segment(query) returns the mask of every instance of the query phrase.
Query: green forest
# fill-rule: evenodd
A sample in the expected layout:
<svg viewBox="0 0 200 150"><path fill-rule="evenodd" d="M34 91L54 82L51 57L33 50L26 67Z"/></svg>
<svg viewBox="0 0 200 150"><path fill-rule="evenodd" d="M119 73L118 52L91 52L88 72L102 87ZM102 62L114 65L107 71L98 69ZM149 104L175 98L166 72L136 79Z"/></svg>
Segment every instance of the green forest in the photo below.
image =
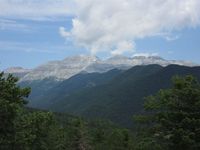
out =
<svg viewBox="0 0 200 150"><path fill-rule="evenodd" d="M17 83L19 79L11 75L5 76L4 73L0 73L0 150L200 150L200 83L192 76L183 76L185 77L176 76L172 78L172 87L164 90L160 89L155 95L151 95L145 98L144 111L137 115L133 115L134 128L124 128L113 123L108 120L101 120L97 119L87 120L83 118L62 113L51 112L34 109L27 107L27 99L31 91L31 88L22 88Z"/></svg>

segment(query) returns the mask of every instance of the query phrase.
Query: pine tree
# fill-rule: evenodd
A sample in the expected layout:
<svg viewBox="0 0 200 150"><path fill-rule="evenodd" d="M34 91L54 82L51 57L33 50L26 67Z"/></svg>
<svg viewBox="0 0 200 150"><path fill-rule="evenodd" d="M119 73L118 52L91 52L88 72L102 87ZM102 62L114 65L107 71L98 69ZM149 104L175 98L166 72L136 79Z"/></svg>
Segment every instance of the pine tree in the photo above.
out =
<svg viewBox="0 0 200 150"><path fill-rule="evenodd" d="M184 77L173 77L173 88L165 90L160 90L155 96L151 96L147 98L145 105L145 109L147 113L144 115L148 120L151 124L154 137L154 139L163 146L163 149L174 150L196 150L200 149L200 85L194 77L190 76Z"/></svg>
<svg viewBox="0 0 200 150"><path fill-rule="evenodd" d="M26 102L25 98L27 98L30 92L30 89L28 88L20 88L17 84L18 79L12 76L13 75L7 75L9 76L5 77L4 73L0 73L0 149L9 149L11 150L15 149L15 136L16 132L15 127L15 121L22 106L26 104Z"/></svg>
<svg viewBox="0 0 200 150"><path fill-rule="evenodd" d="M78 150L90 150L91 148L90 141L88 133L88 130L85 123L82 119L78 118L80 119L77 119L74 123L74 138L73 140L75 141L73 141L75 149Z"/></svg>

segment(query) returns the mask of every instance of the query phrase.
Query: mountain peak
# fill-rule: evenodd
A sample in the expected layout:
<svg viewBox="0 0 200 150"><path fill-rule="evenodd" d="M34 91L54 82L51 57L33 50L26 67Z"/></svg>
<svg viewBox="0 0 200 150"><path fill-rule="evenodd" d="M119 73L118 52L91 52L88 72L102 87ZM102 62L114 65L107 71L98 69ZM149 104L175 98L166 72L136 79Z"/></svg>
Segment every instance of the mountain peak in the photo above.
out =
<svg viewBox="0 0 200 150"><path fill-rule="evenodd" d="M105 72L114 69L118 69L125 70L131 68L131 67L141 65L158 64L162 66L166 66L172 64L176 64L186 66L194 66L194 64L192 63L187 62L183 61L174 61L166 60L158 56L142 56L128 57L121 55L116 55L105 60L102 60L95 56L91 55L75 55L77 56L72 56L68 57L63 60L59 61L53 61L39 66L31 71L26 75L22 78L22 81L33 80L41 80L47 78L53 77L57 80L62 80L67 79L79 73L84 72L89 72L87 73L96 72ZM27 71L20 67L15 67L8 70L12 73Z"/></svg>

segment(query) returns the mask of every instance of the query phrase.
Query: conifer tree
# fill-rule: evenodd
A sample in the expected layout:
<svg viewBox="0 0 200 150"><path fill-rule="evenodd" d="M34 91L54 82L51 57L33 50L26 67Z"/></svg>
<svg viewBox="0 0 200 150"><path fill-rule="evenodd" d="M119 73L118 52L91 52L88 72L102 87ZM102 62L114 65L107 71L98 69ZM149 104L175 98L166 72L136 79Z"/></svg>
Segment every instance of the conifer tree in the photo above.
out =
<svg viewBox="0 0 200 150"><path fill-rule="evenodd" d="M146 102L144 106L147 113L144 115L150 124L151 124L154 138L159 143L163 146L163 149L172 150L196 150L200 149L200 85L194 77L190 76L184 77L173 77L173 85L172 89L160 90L156 95L148 97Z"/></svg>
<svg viewBox="0 0 200 150"><path fill-rule="evenodd" d="M0 73L0 149L9 149L11 150L15 149L15 137L16 133L15 126L15 121L21 108L26 104L26 102L25 98L27 98L30 92L30 89L28 88L20 88L17 84L18 79L14 77L11 75L5 76L4 73Z"/></svg>

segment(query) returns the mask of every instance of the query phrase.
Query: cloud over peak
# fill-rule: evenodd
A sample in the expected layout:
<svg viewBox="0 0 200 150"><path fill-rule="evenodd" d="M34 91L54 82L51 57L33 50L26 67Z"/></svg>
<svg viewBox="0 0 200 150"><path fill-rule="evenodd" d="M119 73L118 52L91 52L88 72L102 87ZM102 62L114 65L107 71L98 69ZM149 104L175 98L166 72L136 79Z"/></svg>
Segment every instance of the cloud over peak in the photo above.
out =
<svg viewBox="0 0 200 150"><path fill-rule="evenodd" d="M134 52L134 40L146 37L157 36L164 36L174 30L180 30L186 27L195 27L200 25L200 0L150 0L108 0L75 0L76 4L76 8L75 17L72 21L73 22L73 26L70 32L70 35L77 44L91 50L91 53L97 53L106 50L113 54L120 54L126 52Z"/></svg>
<svg viewBox="0 0 200 150"><path fill-rule="evenodd" d="M0 0L0 30L14 28L25 28L24 24L17 24L17 22L9 22L4 20L16 21L17 19L21 20L36 20L42 21L47 20L72 19L72 28L68 31L62 27L59 28L60 35L65 38L74 42L74 44L81 46L89 50L93 54L95 54L104 51L108 52L113 55L116 55L124 53L134 53L137 48L137 42L135 45L135 40L147 37L158 36L162 36L169 41L175 40L180 37L172 34L174 30L180 30L187 27L195 27L200 25L200 0Z"/></svg>

